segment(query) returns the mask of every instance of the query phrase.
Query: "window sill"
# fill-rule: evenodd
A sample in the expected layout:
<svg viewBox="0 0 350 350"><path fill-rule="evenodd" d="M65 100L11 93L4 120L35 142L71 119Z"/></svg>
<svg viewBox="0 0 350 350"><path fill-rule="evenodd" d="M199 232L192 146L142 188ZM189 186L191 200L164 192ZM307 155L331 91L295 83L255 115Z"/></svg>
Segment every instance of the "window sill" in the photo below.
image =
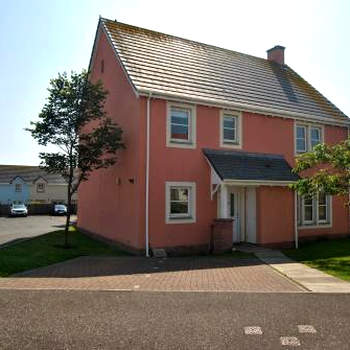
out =
<svg viewBox="0 0 350 350"><path fill-rule="evenodd" d="M238 142L221 142L220 145L220 147L225 148L231 148L240 149L242 148L242 144Z"/></svg>
<svg viewBox="0 0 350 350"><path fill-rule="evenodd" d="M314 224L307 225L305 224L299 226L298 224L298 229L317 229L328 228L332 227L332 224L328 223L324 223L324 224L321 223L316 225Z"/></svg>
<svg viewBox="0 0 350 350"><path fill-rule="evenodd" d="M182 224L195 223L195 218L187 216L181 216L177 217L168 217L166 221L167 224Z"/></svg>
<svg viewBox="0 0 350 350"><path fill-rule="evenodd" d="M167 143L167 147L180 148L188 148L192 149L196 148L196 144L192 142L180 141L175 140L171 140Z"/></svg>
<svg viewBox="0 0 350 350"><path fill-rule="evenodd" d="M223 143L225 145L239 145L239 142L237 141L232 141L224 140Z"/></svg>

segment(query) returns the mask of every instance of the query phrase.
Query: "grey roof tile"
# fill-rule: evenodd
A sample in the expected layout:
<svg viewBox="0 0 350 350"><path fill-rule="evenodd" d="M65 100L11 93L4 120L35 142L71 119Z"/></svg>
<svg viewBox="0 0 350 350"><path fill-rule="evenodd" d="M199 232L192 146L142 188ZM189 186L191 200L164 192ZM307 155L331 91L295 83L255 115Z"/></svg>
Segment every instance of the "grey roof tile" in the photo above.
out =
<svg viewBox="0 0 350 350"><path fill-rule="evenodd" d="M60 174L50 174L41 169L37 166L31 166L9 165L0 165L0 183L10 183L16 177L20 177L27 183L32 183L39 177L43 178L50 184L68 184Z"/></svg>
<svg viewBox="0 0 350 350"><path fill-rule="evenodd" d="M299 177L291 172L292 169L288 163L282 155L259 153L254 153L239 151L231 151L221 150L203 149L203 153L222 180L243 180L266 181L296 181Z"/></svg>
<svg viewBox="0 0 350 350"><path fill-rule="evenodd" d="M348 119L342 112L288 66L279 64L260 58L197 42L105 19L100 19L132 82L137 91L168 95L184 99L189 98L200 101L214 101L218 103L232 103L246 105L257 108L265 108L292 113L298 113L323 118Z"/></svg>

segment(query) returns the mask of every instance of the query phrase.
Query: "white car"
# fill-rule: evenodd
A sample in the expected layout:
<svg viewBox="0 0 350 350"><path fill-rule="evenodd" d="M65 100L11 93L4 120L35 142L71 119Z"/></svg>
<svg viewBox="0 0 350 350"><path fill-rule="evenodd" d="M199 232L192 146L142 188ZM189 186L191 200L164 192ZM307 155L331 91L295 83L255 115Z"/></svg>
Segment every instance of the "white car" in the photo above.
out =
<svg viewBox="0 0 350 350"><path fill-rule="evenodd" d="M10 208L10 216L25 216L25 218L28 214L28 210L27 207L23 204L12 204Z"/></svg>
<svg viewBox="0 0 350 350"><path fill-rule="evenodd" d="M61 204L55 204L54 207L54 213L52 214L57 215L66 215L67 213L67 207L65 205Z"/></svg>

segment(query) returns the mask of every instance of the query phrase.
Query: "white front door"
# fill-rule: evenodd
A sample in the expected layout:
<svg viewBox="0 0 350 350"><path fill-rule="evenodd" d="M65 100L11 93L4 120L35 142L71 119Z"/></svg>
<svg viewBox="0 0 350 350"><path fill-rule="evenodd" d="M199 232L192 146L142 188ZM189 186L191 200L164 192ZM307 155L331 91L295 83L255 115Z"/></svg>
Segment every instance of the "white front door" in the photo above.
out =
<svg viewBox="0 0 350 350"><path fill-rule="evenodd" d="M239 190L235 188L229 188L228 191L228 201L227 205L228 211L228 216L233 218L234 219L233 230L233 243L237 243L241 241L241 209L240 211L241 205L241 195L240 190Z"/></svg>
<svg viewBox="0 0 350 350"><path fill-rule="evenodd" d="M256 189L252 187L247 187L246 190L246 241L250 243L256 243Z"/></svg>

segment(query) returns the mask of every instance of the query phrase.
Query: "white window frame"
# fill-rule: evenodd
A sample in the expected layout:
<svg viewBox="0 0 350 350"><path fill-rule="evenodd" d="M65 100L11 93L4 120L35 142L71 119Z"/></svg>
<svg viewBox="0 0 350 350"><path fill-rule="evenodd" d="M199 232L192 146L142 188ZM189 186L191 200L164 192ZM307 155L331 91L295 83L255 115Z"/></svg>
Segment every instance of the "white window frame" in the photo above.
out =
<svg viewBox="0 0 350 350"><path fill-rule="evenodd" d="M165 185L165 201L166 199L165 222L168 224L175 224L192 223L196 222L196 182L166 182ZM187 188L189 191L189 211L187 215L181 214L170 214L170 210L171 204L170 200L171 198L171 189L175 187L176 188Z"/></svg>
<svg viewBox="0 0 350 350"><path fill-rule="evenodd" d="M23 187L21 183L15 183L15 192L17 193L21 193L23 189ZM19 186L19 190L18 191L17 186Z"/></svg>
<svg viewBox="0 0 350 350"><path fill-rule="evenodd" d="M294 147L295 155L299 155L313 150L312 144L311 133L312 129L319 129L320 133L320 143L324 143L324 126L316 124L309 124L305 123L295 122L294 133ZM297 148L297 128L300 127L305 128L305 134L306 140L305 145L306 143L306 149L303 151L298 151Z"/></svg>
<svg viewBox="0 0 350 350"><path fill-rule="evenodd" d="M36 189L37 193L45 193L45 184L43 183L37 183L36 185ZM40 191L39 186L42 186L42 188Z"/></svg>
<svg viewBox="0 0 350 350"><path fill-rule="evenodd" d="M312 225L315 221L315 207L314 198L311 198L311 202L312 216L312 220L306 220L305 217L305 197L303 197L301 203L302 201L302 211L301 209L302 217L302 223L305 225Z"/></svg>
<svg viewBox="0 0 350 350"><path fill-rule="evenodd" d="M192 149L196 148L196 106L187 104L176 103L168 102L167 105L167 114L166 118L167 122L166 139L166 143L167 147L188 148ZM171 109L173 108L184 109L189 110L189 124L188 129L189 139L188 140L176 139L172 139L171 134Z"/></svg>
<svg viewBox="0 0 350 350"><path fill-rule="evenodd" d="M317 222L320 224L328 224L330 220L329 214L330 212L330 196L328 195L325 196L325 204L321 205L324 206L325 206L326 214L326 219L320 219L319 216L319 206L320 208L319 198L320 192L317 197Z"/></svg>
<svg viewBox="0 0 350 350"><path fill-rule="evenodd" d="M220 132L220 147L226 148L230 148L241 149L242 147L242 114L241 112L225 110L221 110L220 113L220 126L219 124ZM235 130L236 141L225 140L224 137L224 117L230 117L235 118L236 121Z"/></svg>
<svg viewBox="0 0 350 350"><path fill-rule="evenodd" d="M311 126L309 127L310 133L309 131L310 143L310 150L311 150L317 145L313 146L312 145L312 140L313 142L312 135L312 130L319 130L319 134L320 138L319 139L319 143L317 144L322 143L322 128L318 126Z"/></svg>
<svg viewBox="0 0 350 350"><path fill-rule="evenodd" d="M312 203L313 221L305 220L304 202L304 198L298 198L298 212L299 214L298 225L300 229L317 228L323 228L332 227L332 196L326 194L326 220L319 220L319 194L313 197Z"/></svg>
<svg viewBox="0 0 350 350"><path fill-rule="evenodd" d="M308 146L308 131L307 126L303 125L296 125L295 132L295 150L298 154L307 152ZM298 150L297 147L297 140L299 139L298 136L297 132L298 128L300 128L304 129L305 141L305 146L304 150Z"/></svg>

